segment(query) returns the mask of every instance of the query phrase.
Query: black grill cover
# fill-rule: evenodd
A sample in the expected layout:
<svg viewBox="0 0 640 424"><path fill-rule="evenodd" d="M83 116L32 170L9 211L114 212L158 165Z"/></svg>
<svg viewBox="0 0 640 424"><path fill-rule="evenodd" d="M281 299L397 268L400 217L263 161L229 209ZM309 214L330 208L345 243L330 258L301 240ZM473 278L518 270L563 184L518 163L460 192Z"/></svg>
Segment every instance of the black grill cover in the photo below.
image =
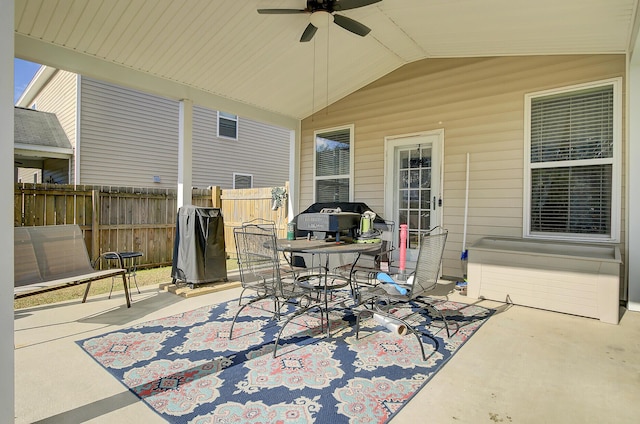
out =
<svg viewBox="0 0 640 424"><path fill-rule="evenodd" d="M193 285L211 282L218 280L227 280L226 259L223 218L220 209L214 208L197 207L190 205L179 208L177 216L176 232L173 255L172 274L173 281L180 280Z"/></svg>

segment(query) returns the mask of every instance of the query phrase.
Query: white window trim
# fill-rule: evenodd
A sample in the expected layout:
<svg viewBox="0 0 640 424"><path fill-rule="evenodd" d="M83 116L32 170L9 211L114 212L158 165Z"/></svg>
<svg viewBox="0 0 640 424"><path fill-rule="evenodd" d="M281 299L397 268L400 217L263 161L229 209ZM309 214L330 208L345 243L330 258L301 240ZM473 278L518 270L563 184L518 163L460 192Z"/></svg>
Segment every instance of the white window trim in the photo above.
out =
<svg viewBox="0 0 640 424"><path fill-rule="evenodd" d="M523 207L523 238L567 241L619 243L620 239L621 217L621 190L622 134L622 78L608 79L525 94L524 123L525 136L524 145L524 173L523 178L524 184ZM611 222L611 235L574 235L546 233L542 234L531 234L530 230L531 184L531 169L537 168L535 164L530 163L531 157L530 153L531 145L531 102L533 98L558 94L585 89L605 86L610 84L613 88L613 157L608 160L612 165ZM580 161L581 164L602 164L606 161L599 159ZM559 167L577 163L576 161L564 161L553 164Z"/></svg>
<svg viewBox="0 0 640 424"><path fill-rule="evenodd" d="M249 188L253 188L253 183L254 181L253 174L239 173L234 172L233 175L233 189L236 189L236 176L243 176L250 177L251 179L251 187Z"/></svg>
<svg viewBox="0 0 640 424"><path fill-rule="evenodd" d="M353 202L354 196L354 149L355 145L354 130L354 124L328 128L327 128L314 131L312 144L313 154L313 202L316 203L317 181L322 180L327 180L339 178L349 178L349 202ZM349 168L349 174L345 174L326 176L316 176L316 138L318 134L323 133L343 130L348 129L350 133Z"/></svg>
<svg viewBox="0 0 640 424"><path fill-rule="evenodd" d="M229 116L221 116L221 113L225 113L226 112L216 111L217 121L216 120L217 137L220 138L230 140L238 140L239 126L239 116L227 113L225 114L230 115L236 116L235 117L235 119ZM226 119L233 121L235 121L236 125L235 137L230 137L223 135L220 134L220 120L221 118Z"/></svg>

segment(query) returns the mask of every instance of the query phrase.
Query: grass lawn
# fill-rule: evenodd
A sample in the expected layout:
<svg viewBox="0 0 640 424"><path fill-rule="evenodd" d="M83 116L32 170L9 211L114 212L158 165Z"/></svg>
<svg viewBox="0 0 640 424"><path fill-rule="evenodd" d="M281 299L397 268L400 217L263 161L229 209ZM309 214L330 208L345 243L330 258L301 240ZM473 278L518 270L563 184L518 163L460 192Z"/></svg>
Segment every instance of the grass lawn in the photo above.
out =
<svg viewBox="0 0 640 424"><path fill-rule="evenodd" d="M80 284L80 285L14 300L14 309L21 309L75 299L82 299L87 284ZM138 269L136 277L137 283L140 288L147 286L156 286L161 283L171 282L171 266L139 270ZM88 296L92 296L109 292L112 284L112 277L93 281ZM227 271L231 271L237 269L237 263L235 258L227 259ZM113 285L113 291L118 292L123 290L121 277L117 277ZM132 282L131 290L136 291L135 284Z"/></svg>

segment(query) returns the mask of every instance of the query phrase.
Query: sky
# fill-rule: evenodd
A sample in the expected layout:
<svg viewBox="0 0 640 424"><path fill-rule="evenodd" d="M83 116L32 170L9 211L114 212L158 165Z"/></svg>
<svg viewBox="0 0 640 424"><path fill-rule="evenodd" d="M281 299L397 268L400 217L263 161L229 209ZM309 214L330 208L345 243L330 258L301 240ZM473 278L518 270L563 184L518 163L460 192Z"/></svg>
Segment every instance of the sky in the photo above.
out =
<svg viewBox="0 0 640 424"><path fill-rule="evenodd" d="M20 97L40 67L40 65L35 63L30 62L15 58L14 61L14 104Z"/></svg>

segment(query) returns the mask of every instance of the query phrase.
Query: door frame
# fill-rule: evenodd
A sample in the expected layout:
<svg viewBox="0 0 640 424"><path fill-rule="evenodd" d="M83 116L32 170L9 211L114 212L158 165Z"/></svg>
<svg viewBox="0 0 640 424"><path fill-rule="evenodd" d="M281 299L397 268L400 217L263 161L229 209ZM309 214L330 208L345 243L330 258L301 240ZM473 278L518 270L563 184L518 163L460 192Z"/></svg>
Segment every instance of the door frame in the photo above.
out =
<svg viewBox="0 0 640 424"><path fill-rule="evenodd" d="M399 240L399 225L394 211L395 207L394 203L396 180L396 173L394 169L395 164L395 160L389 160L390 153L394 152L396 147L411 144L410 139L415 138L436 136L437 138L433 150L432 163L437 161L439 169L438 170L439 184L437 198L443 200L444 178L444 129L443 129L430 130L412 133L402 134L389 136L385 136L384 143L384 212L386 219L393 219L397 224L394 228L394 240ZM435 209L435 213L438 224L442 226L444 215L443 211L445 207L441 206ZM398 255L399 250L397 247L394 252L394 256ZM408 255L407 260L411 261ZM398 243L393 244L397 246Z"/></svg>

